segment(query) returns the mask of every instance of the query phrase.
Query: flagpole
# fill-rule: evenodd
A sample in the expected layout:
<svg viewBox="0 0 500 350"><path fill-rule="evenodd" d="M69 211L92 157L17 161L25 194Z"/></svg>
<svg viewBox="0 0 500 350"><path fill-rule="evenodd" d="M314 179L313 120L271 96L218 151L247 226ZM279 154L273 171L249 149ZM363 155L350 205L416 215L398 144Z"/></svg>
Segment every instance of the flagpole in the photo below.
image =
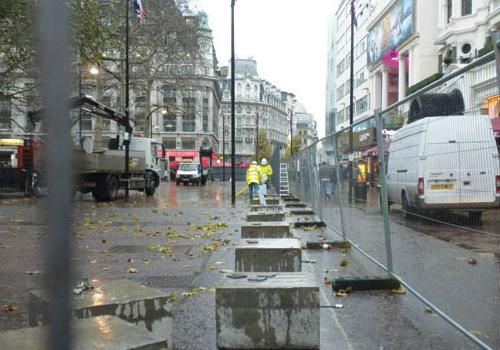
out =
<svg viewBox="0 0 500 350"><path fill-rule="evenodd" d="M129 0L125 0L126 27L125 36L125 117L127 126L129 126L130 121L129 116ZM128 181L129 177L129 146L130 140L132 136L130 130L126 130L125 133L126 137L125 138L125 177ZM127 202L129 198L129 183L127 180L125 188L125 198Z"/></svg>
<svg viewBox="0 0 500 350"><path fill-rule="evenodd" d="M356 0L351 0L351 27L350 58L350 93L349 100L350 98L349 107L349 126L350 124L349 133L349 186L348 197L349 203L352 203L353 191L353 169L354 165L353 142L353 127L354 111L353 107L354 99L354 38L355 13L354 2Z"/></svg>

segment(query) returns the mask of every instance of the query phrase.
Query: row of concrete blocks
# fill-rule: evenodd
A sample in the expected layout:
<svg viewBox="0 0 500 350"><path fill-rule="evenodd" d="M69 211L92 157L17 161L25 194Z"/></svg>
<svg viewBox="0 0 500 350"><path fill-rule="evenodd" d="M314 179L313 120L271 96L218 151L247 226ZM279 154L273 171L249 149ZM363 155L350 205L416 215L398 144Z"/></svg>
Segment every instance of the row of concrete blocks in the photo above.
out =
<svg viewBox="0 0 500 350"><path fill-rule="evenodd" d="M302 273L301 264L302 251L300 241L291 237L290 226L281 210L274 208L270 210L252 210L247 216L248 224L241 227L241 242L235 247L235 274L226 275L216 290L216 331L217 345L219 349L319 349L320 327L319 298L319 285L311 273Z"/></svg>

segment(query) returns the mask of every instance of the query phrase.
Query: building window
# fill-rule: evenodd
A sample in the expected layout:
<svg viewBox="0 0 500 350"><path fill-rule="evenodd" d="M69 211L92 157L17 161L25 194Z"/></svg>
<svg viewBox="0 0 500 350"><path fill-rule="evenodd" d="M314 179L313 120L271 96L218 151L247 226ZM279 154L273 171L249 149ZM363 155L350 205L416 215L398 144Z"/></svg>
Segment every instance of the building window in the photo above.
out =
<svg viewBox="0 0 500 350"><path fill-rule="evenodd" d="M356 103L356 115L358 115L367 111L368 109L368 96L364 96L363 98L359 99Z"/></svg>
<svg viewBox="0 0 500 350"><path fill-rule="evenodd" d="M462 16L472 15L472 0L462 0Z"/></svg>
<svg viewBox="0 0 500 350"><path fill-rule="evenodd" d="M177 130L177 124L176 126L177 120L175 119L177 119L175 114L168 114L163 117L163 128L165 132L176 132Z"/></svg>
<svg viewBox="0 0 500 350"><path fill-rule="evenodd" d="M196 103L196 99L192 97L185 97L182 99L183 103L183 112L182 127L182 131L187 132L194 132L195 130L195 123Z"/></svg>
<svg viewBox="0 0 500 350"><path fill-rule="evenodd" d="M208 132L208 117L209 111L208 102L208 98L204 98L203 101L203 130L204 132Z"/></svg>
<svg viewBox="0 0 500 350"><path fill-rule="evenodd" d="M81 130L84 131L91 131L92 129L92 115L89 113L82 111L81 116Z"/></svg>
<svg viewBox="0 0 500 350"><path fill-rule="evenodd" d="M447 0L447 23L450 23L450 20L453 14L453 11L452 4L454 0Z"/></svg>
<svg viewBox="0 0 500 350"><path fill-rule="evenodd" d="M174 138L163 138L163 145L165 149L176 149L176 139Z"/></svg>
<svg viewBox="0 0 500 350"><path fill-rule="evenodd" d="M181 141L181 149L186 150L191 150L195 149L195 139L189 138L182 138Z"/></svg>
<svg viewBox="0 0 500 350"><path fill-rule="evenodd" d="M0 96L0 129L11 129L11 98L9 97L4 96Z"/></svg>

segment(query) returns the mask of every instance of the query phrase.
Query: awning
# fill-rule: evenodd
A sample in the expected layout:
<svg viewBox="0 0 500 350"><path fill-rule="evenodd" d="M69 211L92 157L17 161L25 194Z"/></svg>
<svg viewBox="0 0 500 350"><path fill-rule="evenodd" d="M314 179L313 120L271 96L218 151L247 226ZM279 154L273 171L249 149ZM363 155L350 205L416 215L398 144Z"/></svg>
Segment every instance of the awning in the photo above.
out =
<svg viewBox="0 0 500 350"><path fill-rule="evenodd" d="M377 157L378 155L378 146L375 146L363 152L362 155L364 157ZM387 152L389 148L390 144L390 142L384 142L384 152Z"/></svg>

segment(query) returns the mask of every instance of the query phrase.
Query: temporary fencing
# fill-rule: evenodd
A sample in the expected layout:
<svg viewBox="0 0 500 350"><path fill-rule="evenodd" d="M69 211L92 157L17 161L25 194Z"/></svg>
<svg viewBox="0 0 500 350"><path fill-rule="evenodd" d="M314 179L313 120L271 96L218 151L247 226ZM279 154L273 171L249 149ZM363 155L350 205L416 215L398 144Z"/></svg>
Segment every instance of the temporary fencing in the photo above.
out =
<svg viewBox="0 0 500 350"><path fill-rule="evenodd" d="M494 51L467 65L448 67L444 77L370 117L359 120L349 127L327 136L316 143L296 153L289 161L291 191L314 209L326 224L342 238L348 240L369 259L400 279L409 290L451 324L482 348L498 348L500 344L499 316L500 302L499 278L500 236L500 160L498 154L500 143L500 100Z"/></svg>

